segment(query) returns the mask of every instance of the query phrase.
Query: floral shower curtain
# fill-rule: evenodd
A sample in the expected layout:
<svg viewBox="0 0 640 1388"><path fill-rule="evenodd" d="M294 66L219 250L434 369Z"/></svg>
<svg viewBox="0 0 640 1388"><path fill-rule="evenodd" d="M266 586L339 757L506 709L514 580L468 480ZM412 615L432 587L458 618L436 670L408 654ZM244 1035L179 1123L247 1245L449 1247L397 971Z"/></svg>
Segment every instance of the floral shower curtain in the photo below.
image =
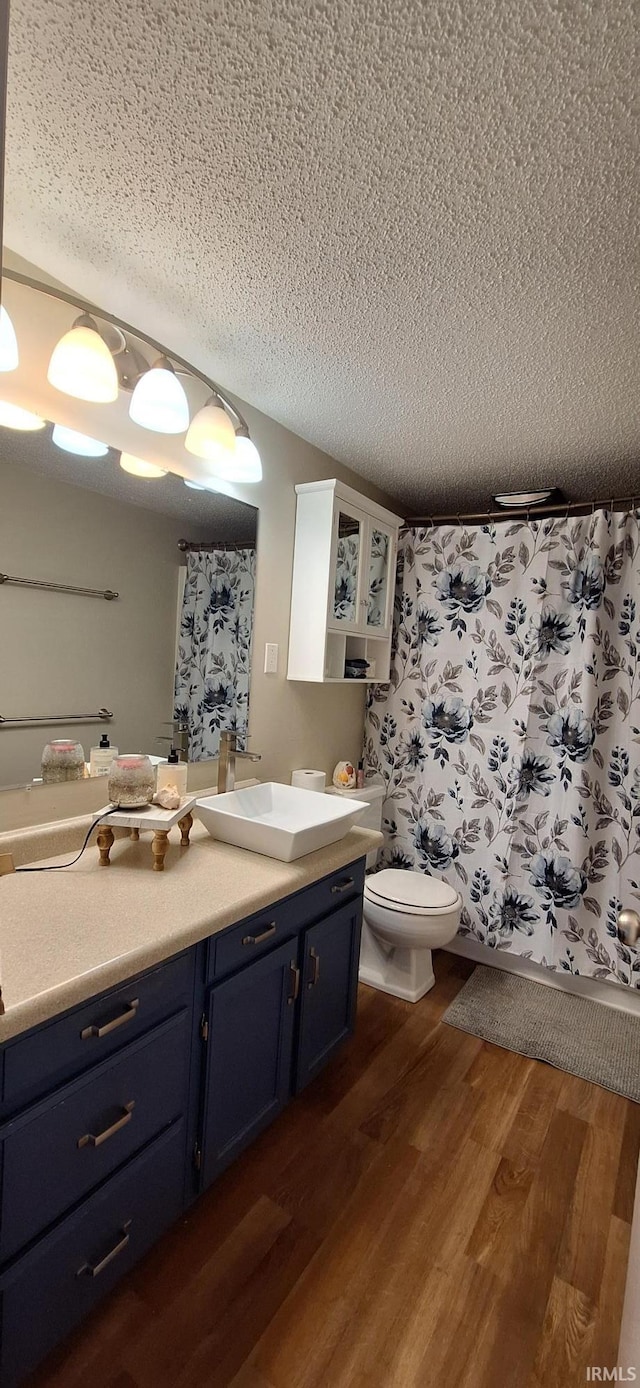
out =
<svg viewBox="0 0 640 1388"><path fill-rule="evenodd" d="M189 759L198 761L218 755L221 729L236 729L241 740L247 734L250 669L250 657L255 585L255 549L222 549L190 552L187 557L187 571L180 627L175 685L174 718L189 721Z"/></svg>
<svg viewBox="0 0 640 1388"><path fill-rule="evenodd" d="M494 950L513 951L548 967L640 988L640 956L618 941L615 919L622 905L636 907L640 896L640 733L639 514L600 511L584 518L522 521L468 528L447 526L409 531L401 542L391 686L371 688L367 717L364 757L386 780L384 864L438 873L457 885L464 899L461 931Z"/></svg>

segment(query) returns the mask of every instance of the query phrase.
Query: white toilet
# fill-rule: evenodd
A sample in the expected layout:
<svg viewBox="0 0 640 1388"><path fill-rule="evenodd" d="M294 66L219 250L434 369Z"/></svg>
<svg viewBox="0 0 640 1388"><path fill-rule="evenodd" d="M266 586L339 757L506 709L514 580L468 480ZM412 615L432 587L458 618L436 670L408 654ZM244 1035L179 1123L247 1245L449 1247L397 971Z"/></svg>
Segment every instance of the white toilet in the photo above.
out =
<svg viewBox="0 0 640 1388"><path fill-rule="evenodd" d="M445 946L454 938L460 923L462 899L455 889L440 878L410 870L384 869L366 878L364 893L364 913L359 972L361 982L412 1002L418 1001L435 983L431 949Z"/></svg>
<svg viewBox="0 0 640 1388"><path fill-rule="evenodd" d="M364 916L359 971L360 981L378 989L412 1002L418 1001L435 983L431 949L445 946L453 939L459 927L463 901L455 889L442 879L411 870L393 869L375 870L378 852L367 854L367 868L371 869L364 887ZM381 829L383 805L386 789L383 781L376 777L368 781L366 789L347 792L331 788L329 792L368 801L369 808L358 821L360 827Z"/></svg>

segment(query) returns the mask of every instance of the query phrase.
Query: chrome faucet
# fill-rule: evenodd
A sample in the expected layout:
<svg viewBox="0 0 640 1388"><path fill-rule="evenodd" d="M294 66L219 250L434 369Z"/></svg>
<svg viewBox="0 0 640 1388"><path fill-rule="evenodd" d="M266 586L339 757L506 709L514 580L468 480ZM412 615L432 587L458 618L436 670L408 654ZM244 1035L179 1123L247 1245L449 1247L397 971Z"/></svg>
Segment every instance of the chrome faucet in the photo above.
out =
<svg viewBox="0 0 640 1388"><path fill-rule="evenodd" d="M235 788L235 765L237 757L258 762L261 758L261 754L254 753L237 749L236 742L236 731L226 730L221 732L218 759L218 771L217 786L218 794L230 792Z"/></svg>
<svg viewBox="0 0 640 1388"><path fill-rule="evenodd" d="M169 742L171 746L178 751L180 761L188 763L189 759L189 725L188 721L177 719L163 725L172 727L172 736L159 736L155 741L162 741Z"/></svg>

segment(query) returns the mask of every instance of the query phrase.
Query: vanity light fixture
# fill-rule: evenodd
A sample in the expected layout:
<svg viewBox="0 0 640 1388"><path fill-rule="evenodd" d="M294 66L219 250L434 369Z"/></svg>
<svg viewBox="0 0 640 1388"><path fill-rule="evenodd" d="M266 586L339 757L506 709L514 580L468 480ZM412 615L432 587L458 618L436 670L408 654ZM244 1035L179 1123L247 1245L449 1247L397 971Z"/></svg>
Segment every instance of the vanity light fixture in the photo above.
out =
<svg viewBox="0 0 640 1388"><path fill-rule="evenodd" d="M191 470L185 452L207 463L207 478L183 478L194 490L225 491L224 483L252 484L262 480L262 463L240 408L228 399L223 388L164 344L147 336L117 316L61 289L41 283L17 271L5 269L2 278L27 290L57 301L73 316L71 328L61 337L50 356L47 377L50 384L68 396L93 403L108 404L130 394L129 417L136 425L161 434L186 435L177 445L175 458L168 457L164 467L126 451L120 455L123 469L143 478L162 477L169 471L178 476ZM110 448L93 436L66 426L54 426L54 441L57 446L85 457L106 457ZM19 366L16 334L7 312L0 306L0 372ZM25 430L44 429L47 420L20 407L0 400L0 425ZM189 399L182 381L203 386L205 403L190 422ZM94 427L98 436L106 436L105 419ZM84 410L81 424L92 429Z"/></svg>
<svg viewBox="0 0 640 1388"><path fill-rule="evenodd" d="M185 449L193 455L206 461L216 463L226 453L235 453L236 438L233 424L223 405L221 397L215 392L210 395L206 403L194 416L187 433L185 441Z"/></svg>
<svg viewBox="0 0 640 1388"><path fill-rule="evenodd" d="M161 478L167 475L167 470L145 460L139 458L129 453L123 452L120 457L120 465L126 472L139 477L149 479Z"/></svg>
<svg viewBox="0 0 640 1388"><path fill-rule="evenodd" d="M110 403L116 400L118 395L118 375L112 353L100 334L95 320L89 313L82 313L74 322L72 327L58 342L51 356L47 374L49 383L63 393L75 398L94 403Z"/></svg>
<svg viewBox="0 0 640 1388"><path fill-rule="evenodd" d="M129 411L130 419L142 427L155 432L171 434L184 433L189 427L189 407L186 394L169 359L162 354L139 379L133 391Z"/></svg>
<svg viewBox="0 0 640 1388"><path fill-rule="evenodd" d="M67 427L55 424L52 433L52 442L62 450L76 455L91 458L100 458L106 456L108 452L108 445Z"/></svg>
<svg viewBox="0 0 640 1388"><path fill-rule="evenodd" d="M255 445L249 436L248 426L241 424L236 429L236 445L234 453L222 453L213 464L215 476L225 481L247 484L255 484L262 479L262 466L259 453Z"/></svg>
<svg viewBox="0 0 640 1388"><path fill-rule="evenodd" d="M262 480L263 471L259 451L249 436L248 430L242 426L236 431L236 468L234 474L234 480L245 483L256 483Z"/></svg>
<svg viewBox="0 0 640 1388"><path fill-rule="evenodd" d="M45 427L46 422L43 418L12 403L0 400L0 426L24 432L35 432Z"/></svg>
<svg viewBox="0 0 640 1388"><path fill-rule="evenodd" d="M19 363L19 355L16 334L10 317L4 306L0 306L0 372L7 372L15 370Z"/></svg>

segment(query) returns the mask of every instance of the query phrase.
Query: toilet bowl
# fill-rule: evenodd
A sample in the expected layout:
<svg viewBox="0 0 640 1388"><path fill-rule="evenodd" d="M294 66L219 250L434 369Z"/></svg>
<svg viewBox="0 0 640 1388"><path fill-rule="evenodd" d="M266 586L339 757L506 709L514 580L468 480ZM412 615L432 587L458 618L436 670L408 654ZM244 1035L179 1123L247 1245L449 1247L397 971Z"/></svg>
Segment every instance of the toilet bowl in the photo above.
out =
<svg viewBox="0 0 640 1388"><path fill-rule="evenodd" d="M359 980L373 987L412 1002L418 1001L435 983L431 949L445 946L454 938L460 923L462 899L454 888L440 878L409 870L385 869L369 876L365 882L362 939L359 970Z"/></svg>

